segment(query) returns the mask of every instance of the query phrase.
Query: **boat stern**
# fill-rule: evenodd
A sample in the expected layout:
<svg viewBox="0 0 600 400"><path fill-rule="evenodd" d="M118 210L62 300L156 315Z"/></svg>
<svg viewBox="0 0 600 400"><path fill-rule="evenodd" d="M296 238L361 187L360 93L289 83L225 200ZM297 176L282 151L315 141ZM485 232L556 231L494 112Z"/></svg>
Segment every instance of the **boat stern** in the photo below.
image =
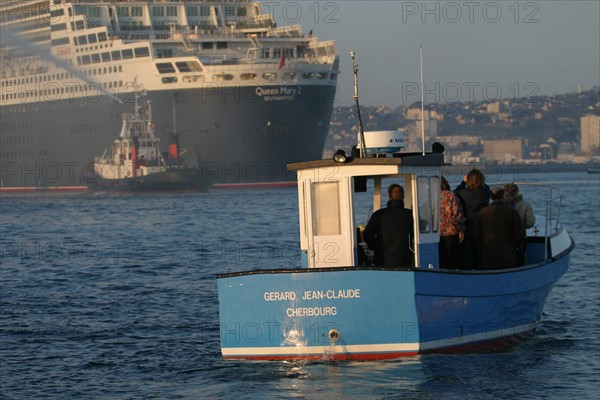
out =
<svg viewBox="0 0 600 400"><path fill-rule="evenodd" d="M412 271L368 270L354 268L345 270L335 269L321 269L275 270L218 276L218 284L221 342L223 358L244 359L376 359L393 358L417 354L419 350L419 331L414 300L414 279Z"/></svg>

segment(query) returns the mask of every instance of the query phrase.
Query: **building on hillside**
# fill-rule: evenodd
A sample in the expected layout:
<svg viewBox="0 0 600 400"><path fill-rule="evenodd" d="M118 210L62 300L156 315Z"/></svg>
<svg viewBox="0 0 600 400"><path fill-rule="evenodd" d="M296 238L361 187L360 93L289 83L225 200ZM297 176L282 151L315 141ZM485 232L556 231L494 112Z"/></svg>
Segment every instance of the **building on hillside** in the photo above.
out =
<svg viewBox="0 0 600 400"><path fill-rule="evenodd" d="M587 114L582 116L580 120L581 138L581 152L590 156L597 155L600 151L600 116L591 114Z"/></svg>
<svg viewBox="0 0 600 400"><path fill-rule="evenodd" d="M406 112L405 118L409 120L420 120L422 119L427 120L431 120L442 121L444 115L434 110L424 110L423 119L421 116L422 112L421 108L408 108Z"/></svg>
<svg viewBox="0 0 600 400"><path fill-rule="evenodd" d="M483 152L481 156L485 161L491 162L508 163L521 161L523 158L523 148L524 146L523 139L496 140L482 140L483 146Z"/></svg>

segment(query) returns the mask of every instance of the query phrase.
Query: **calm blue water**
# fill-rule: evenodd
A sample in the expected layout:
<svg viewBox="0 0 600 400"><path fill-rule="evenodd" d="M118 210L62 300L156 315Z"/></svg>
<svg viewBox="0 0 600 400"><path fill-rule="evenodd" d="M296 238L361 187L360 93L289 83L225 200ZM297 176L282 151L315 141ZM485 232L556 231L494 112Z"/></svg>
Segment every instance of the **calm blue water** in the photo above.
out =
<svg viewBox="0 0 600 400"><path fill-rule="evenodd" d="M527 180L552 182L566 192L560 217L577 243L570 269L550 294L537 335L513 348L494 353L444 356L433 355L387 362L314 362L308 363L223 361L220 356L215 273L261 268L299 266L297 200L294 189L229 191L217 190L202 194L114 196L70 195L2 196L0 202L0 398L13 399L51 398L103 399L296 398L503 399L598 399L600 395L600 176L582 173L528 175ZM524 192L527 199L538 195Z"/></svg>

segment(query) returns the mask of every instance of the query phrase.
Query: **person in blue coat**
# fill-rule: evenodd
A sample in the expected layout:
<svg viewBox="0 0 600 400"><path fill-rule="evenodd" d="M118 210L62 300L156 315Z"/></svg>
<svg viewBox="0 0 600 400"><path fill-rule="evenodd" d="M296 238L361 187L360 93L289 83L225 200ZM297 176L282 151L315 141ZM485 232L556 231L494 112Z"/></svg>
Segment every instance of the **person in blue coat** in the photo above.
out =
<svg viewBox="0 0 600 400"><path fill-rule="evenodd" d="M414 236L413 219L412 211L404 207L404 191L401 185L393 184L388 187L388 192L389 200L386 207L376 211L371 217L363 233L363 237L370 249L374 251L375 255L375 265L387 267L410 267L414 266L414 254L412 250L412 241Z"/></svg>

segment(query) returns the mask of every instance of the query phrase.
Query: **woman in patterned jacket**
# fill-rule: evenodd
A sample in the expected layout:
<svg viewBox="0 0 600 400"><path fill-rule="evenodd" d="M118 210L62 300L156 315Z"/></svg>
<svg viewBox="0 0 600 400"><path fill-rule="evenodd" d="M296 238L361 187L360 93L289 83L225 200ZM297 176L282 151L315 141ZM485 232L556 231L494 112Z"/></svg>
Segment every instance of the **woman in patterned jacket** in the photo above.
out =
<svg viewBox="0 0 600 400"><path fill-rule="evenodd" d="M439 253L440 267L450 269L459 269L462 261L460 243L462 243L465 237L466 225L466 219L464 215L461 203L457 195L451 191L449 184L445 177L441 177L440 208L440 232Z"/></svg>

